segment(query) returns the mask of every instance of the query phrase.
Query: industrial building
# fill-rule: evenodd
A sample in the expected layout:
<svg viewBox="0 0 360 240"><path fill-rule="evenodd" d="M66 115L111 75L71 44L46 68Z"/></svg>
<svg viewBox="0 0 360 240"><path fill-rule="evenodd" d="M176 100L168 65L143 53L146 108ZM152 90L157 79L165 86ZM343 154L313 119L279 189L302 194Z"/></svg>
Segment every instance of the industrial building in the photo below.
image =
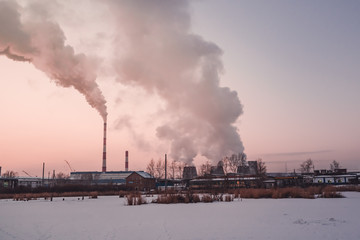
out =
<svg viewBox="0 0 360 240"><path fill-rule="evenodd" d="M48 184L48 181L47 178L45 184L44 182L41 178L29 177L22 177L6 178L2 178L4 177L0 178L0 188L10 188L23 187L36 188L46 184Z"/></svg>
<svg viewBox="0 0 360 240"><path fill-rule="evenodd" d="M257 175L258 171L258 165L257 161L247 161L247 165L244 165L238 166L237 173L244 175Z"/></svg>
<svg viewBox="0 0 360 240"><path fill-rule="evenodd" d="M197 177L197 171L195 166L185 166L183 170L183 179L192 179Z"/></svg>
<svg viewBox="0 0 360 240"><path fill-rule="evenodd" d="M126 178L126 186L129 187L134 190L141 191L149 191L153 189L155 189L156 183L156 179L148 173L140 171L136 171L138 172L133 172L127 177Z"/></svg>
<svg viewBox="0 0 360 240"><path fill-rule="evenodd" d="M126 184L126 178L134 171L111 171L107 172L89 171L85 171L83 172L71 172L70 175L70 180L81 184L107 184L122 185Z"/></svg>
<svg viewBox="0 0 360 240"><path fill-rule="evenodd" d="M217 165L218 166L211 166L210 173L210 175L224 176L225 174L223 167L223 162L221 161L219 161Z"/></svg>
<svg viewBox="0 0 360 240"><path fill-rule="evenodd" d="M204 177L193 179L189 181L189 188L195 190L219 189L228 189L245 188L258 187L259 183L259 177L251 176L247 176L247 177L240 175L236 174L232 174L228 176L214 177Z"/></svg>

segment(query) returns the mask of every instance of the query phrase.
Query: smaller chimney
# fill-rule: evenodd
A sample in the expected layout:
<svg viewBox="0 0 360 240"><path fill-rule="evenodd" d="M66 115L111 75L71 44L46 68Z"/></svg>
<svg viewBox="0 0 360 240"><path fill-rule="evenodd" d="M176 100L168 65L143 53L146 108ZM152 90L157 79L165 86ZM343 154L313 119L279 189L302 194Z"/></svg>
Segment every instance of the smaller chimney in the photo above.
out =
<svg viewBox="0 0 360 240"><path fill-rule="evenodd" d="M125 171L128 171L128 151L126 151L125 154Z"/></svg>
<svg viewBox="0 0 360 240"><path fill-rule="evenodd" d="M167 154L165 154L165 190L167 190Z"/></svg>
<svg viewBox="0 0 360 240"><path fill-rule="evenodd" d="M43 161L43 165L42 178L42 185L44 185L44 178L45 168L45 164Z"/></svg>
<svg viewBox="0 0 360 240"><path fill-rule="evenodd" d="M1 165L0 168L0 179L2 175L1 174Z"/></svg>

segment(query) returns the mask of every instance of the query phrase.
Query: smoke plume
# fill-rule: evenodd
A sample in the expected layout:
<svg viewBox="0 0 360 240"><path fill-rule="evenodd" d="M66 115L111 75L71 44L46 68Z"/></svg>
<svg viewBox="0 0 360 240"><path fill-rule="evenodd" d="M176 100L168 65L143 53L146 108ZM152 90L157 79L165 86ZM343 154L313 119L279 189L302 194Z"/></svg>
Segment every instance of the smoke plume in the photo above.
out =
<svg viewBox="0 0 360 240"><path fill-rule="evenodd" d="M65 44L65 36L59 25L51 20L46 13L45 8L41 8L41 4L32 5L25 8L21 7L14 1L0 1L0 55L4 55L13 60L18 61L26 61L30 62L38 69L46 73L48 77L54 80L56 84L65 87L73 87L85 96L88 103L97 110L105 121L107 115L106 102L96 82L96 61L88 58L83 54L76 54L71 46Z"/></svg>
<svg viewBox="0 0 360 240"><path fill-rule="evenodd" d="M175 160L181 160L191 164L196 155L202 155L214 161L220 160L224 156L236 153L243 152L244 148L234 123L243 112L242 106L236 92L220 85L220 76L223 69L221 60L222 50L215 44L204 40L201 36L191 33L191 22L188 2L175 0L132 0L108 0L108 4L117 21L116 50L118 56L114 62L119 81L124 84L137 85L162 97L166 103L166 110L169 115L168 121L157 127L157 136L170 142L171 157Z"/></svg>

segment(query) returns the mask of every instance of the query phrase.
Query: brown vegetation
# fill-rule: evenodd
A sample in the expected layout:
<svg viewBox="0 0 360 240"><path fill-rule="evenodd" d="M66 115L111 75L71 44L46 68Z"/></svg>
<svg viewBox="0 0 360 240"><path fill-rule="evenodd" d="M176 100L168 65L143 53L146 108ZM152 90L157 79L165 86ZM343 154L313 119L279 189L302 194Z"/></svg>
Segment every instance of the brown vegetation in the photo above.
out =
<svg viewBox="0 0 360 240"><path fill-rule="evenodd" d="M321 198L328 198L343 197L340 192L345 191L360 191L360 186L314 186L305 188L297 187L266 189L255 188L230 190L222 193L214 191L210 192L203 191L201 192L188 191L180 193L173 190L169 190L166 192L161 192L152 202L169 204L170 203L192 203L203 202L226 201L233 201L235 197L239 199L246 198L252 198L256 199L263 198L271 198L275 199L284 198L304 198L308 199ZM0 194L0 199L12 199L18 201L25 201L43 198L43 199L52 201L53 198L62 197L62 198L69 197L88 197L94 199L98 198L98 196L116 195L121 198L126 197L127 201L135 202L128 205L137 205L145 203L144 198L140 199L140 193L122 190L120 191L107 191L101 192L97 191L71 192L64 192L60 193L54 192L28 193L8 193Z"/></svg>
<svg viewBox="0 0 360 240"><path fill-rule="evenodd" d="M344 186L340 186L336 187L336 190L341 192L346 191L353 191L360 192L360 185L342 185Z"/></svg>
<svg viewBox="0 0 360 240"><path fill-rule="evenodd" d="M345 197L340 193L336 191L338 191L338 189L332 186L328 186L324 188L323 187L321 194L317 196L323 198L341 198Z"/></svg>
<svg viewBox="0 0 360 240"><path fill-rule="evenodd" d="M145 204L147 203L145 198L139 193L131 193L125 196L125 197L127 201L127 205L131 205L129 206L136 205L140 205Z"/></svg>
<svg viewBox="0 0 360 240"><path fill-rule="evenodd" d="M98 192L91 192L90 191L89 198L93 199L97 199L98 197Z"/></svg>
<svg viewBox="0 0 360 240"><path fill-rule="evenodd" d="M208 203L213 202L213 197L212 199L211 195L207 194L204 194L201 199L203 201L201 202Z"/></svg>
<svg viewBox="0 0 360 240"><path fill-rule="evenodd" d="M310 187L306 188L294 187L283 188L271 189L239 189L234 192L235 198L252 198L256 199L263 198L271 198L275 199L282 198L298 198L313 199L316 197L330 198L339 197L344 197L338 191L340 190L332 186L328 186L324 187Z"/></svg>
<svg viewBox="0 0 360 240"><path fill-rule="evenodd" d="M208 203L216 201L224 201L228 202L233 201L234 197L232 194L227 194L224 198L223 194L214 194L216 193L208 194L202 194L202 195L191 193L193 192L185 192L187 193L166 194L162 194L158 195L157 199L155 199L151 202L156 203L164 204L179 203L196 203L201 202Z"/></svg>

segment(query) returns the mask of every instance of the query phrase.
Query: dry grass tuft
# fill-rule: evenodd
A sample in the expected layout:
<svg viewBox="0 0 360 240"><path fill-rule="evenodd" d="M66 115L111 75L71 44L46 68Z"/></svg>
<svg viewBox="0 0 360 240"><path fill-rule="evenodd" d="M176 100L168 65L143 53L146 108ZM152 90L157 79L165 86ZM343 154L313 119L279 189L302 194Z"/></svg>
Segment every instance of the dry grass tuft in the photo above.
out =
<svg viewBox="0 0 360 240"><path fill-rule="evenodd" d="M233 195L226 195L225 198L224 202L225 201L226 202L230 202L234 200L234 199Z"/></svg>
<svg viewBox="0 0 360 240"><path fill-rule="evenodd" d="M131 193L125 196L127 203L127 205L140 205L145 204L147 203L145 198L140 195L142 194L136 193Z"/></svg>
<svg viewBox="0 0 360 240"><path fill-rule="evenodd" d="M202 197L201 201L205 203L208 203L213 202L213 198L210 196L212 195L204 194Z"/></svg>
<svg viewBox="0 0 360 240"><path fill-rule="evenodd" d="M338 189L332 186L326 186L326 187L322 189L322 193L319 196L319 197L324 198L342 198L344 197L341 193L337 192Z"/></svg>
<svg viewBox="0 0 360 240"><path fill-rule="evenodd" d="M97 199L98 197L98 192L91 192L90 191L89 198L93 199Z"/></svg>

